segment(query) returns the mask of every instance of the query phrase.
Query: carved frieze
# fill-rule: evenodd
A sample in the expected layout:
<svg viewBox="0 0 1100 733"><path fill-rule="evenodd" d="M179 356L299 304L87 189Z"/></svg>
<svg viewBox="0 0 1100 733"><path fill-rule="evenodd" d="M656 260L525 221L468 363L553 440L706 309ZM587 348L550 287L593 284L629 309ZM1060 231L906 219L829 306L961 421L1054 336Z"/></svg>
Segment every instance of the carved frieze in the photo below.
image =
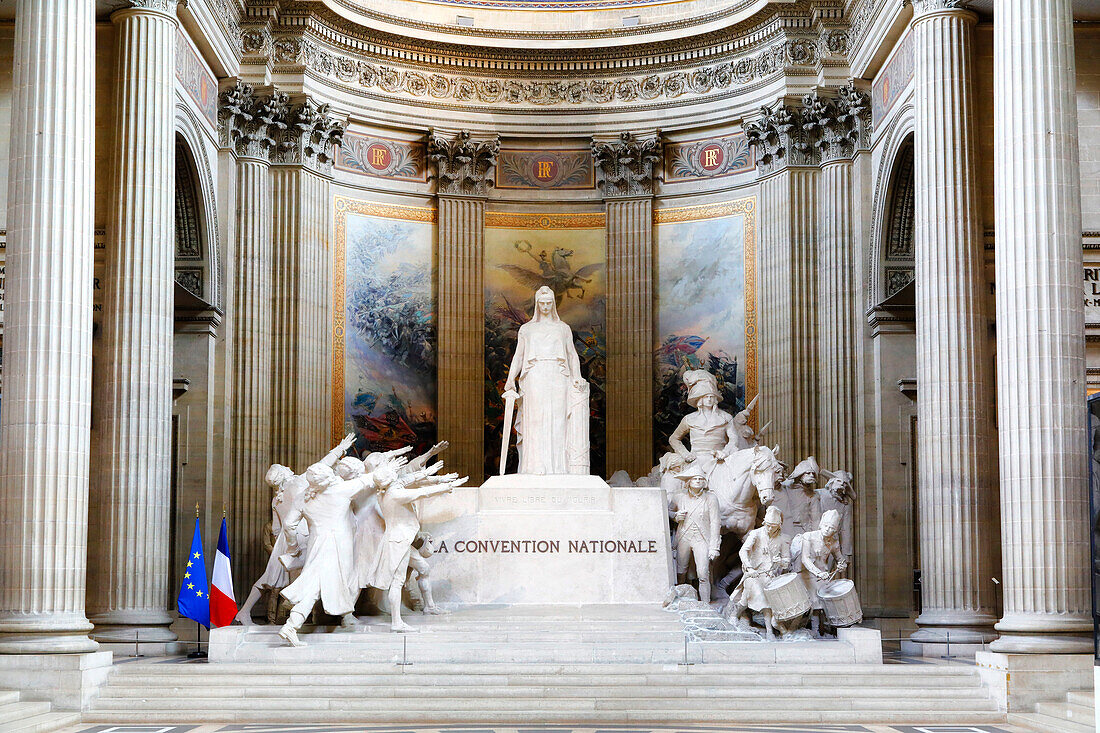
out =
<svg viewBox="0 0 1100 733"><path fill-rule="evenodd" d="M128 8L161 11L161 12L174 14L178 0L125 0L122 4L124 9Z"/></svg>
<svg viewBox="0 0 1100 733"><path fill-rule="evenodd" d="M345 133L335 165L339 169L370 176L417 182L425 182L427 178L424 141L411 142L354 133Z"/></svg>
<svg viewBox="0 0 1100 733"><path fill-rule="evenodd" d="M655 174L657 165L661 157L661 143L658 135L638 138L629 132L622 132L617 142L593 141L591 148L595 167L597 187L604 198L646 196L655 194Z"/></svg>
<svg viewBox="0 0 1100 733"><path fill-rule="evenodd" d="M914 9L914 13L919 15L925 13L943 10L962 9L967 9L968 5L968 0L912 0L912 4Z"/></svg>
<svg viewBox="0 0 1100 733"><path fill-rule="evenodd" d="M818 38L790 39L752 55L728 62L696 69L611 78L507 79L425 72L370 62L338 53L302 36L277 36L272 44L274 64L300 66L319 74L367 90L417 98L491 104L546 106L666 101L689 95L702 95L743 85L772 76L789 67L814 67L821 55Z"/></svg>
<svg viewBox="0 0 1100 733"><path fill-rule="evenodd" d="M442 195L477 196L487 196L488 188L494 184L490 174L495 165L500 146L499 136L489 140L473 140L469 132L461 131L449 139L430 130L427 143L427 158L434 165L438 193Z"/></svg>
<svg viewBox="0 0 1100 733"><path fill-rule="evenodd" d="M665 181L669 183L695 179L730 175L750 170L755 166L752 151L744 134L735 135L669 144L665 146Z"/></svg>
<svg viewBox="0 0 1100 733"><path fill-rule="evenodd" d="M496 188L513 189L592 189L595 185L592 155L590 150L501 149L496 170Z"/></svg>

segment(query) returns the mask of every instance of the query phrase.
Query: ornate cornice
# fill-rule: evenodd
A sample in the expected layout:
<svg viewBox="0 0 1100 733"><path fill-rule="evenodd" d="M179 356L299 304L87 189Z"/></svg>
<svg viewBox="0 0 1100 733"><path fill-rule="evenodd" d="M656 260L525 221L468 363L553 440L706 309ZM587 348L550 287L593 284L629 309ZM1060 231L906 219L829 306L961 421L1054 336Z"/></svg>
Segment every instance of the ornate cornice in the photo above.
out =
<svg viewBox="0 0 1100 733"><path fill-rule="evenodd" d="M818 44L812 39L790 39L752 56L694 70L603 78L511 79L438 73L429 74L393 66L373 63L331 51L312 41L301 38L278 38L274 43L274 64L293 64L302 66L316 73L360 88L398 96L488 104L541 106L622 103L674 99L687 95L701 95L742 85L777 74L790 67L813 67L819 58Z"/></svg>
<svg viewBox="0 0 1100 733"><path fill-rule="evenodd" d="M499 137L483 141L472 140L469 132L462 130L449 139L430 130L427 142L427 159L434 165L437 184L437 193L441 195L472 196L482 197L487 195L489 187L495 185L491 173L495 165L500 146Z"/></svg>
<svg viewBox="0 0 1100 733"><path fill-rule="evenodd" d="M639 138L628 132L623 132L616 142L593 141L591 147L595 167L597 188L604 198L651 196L655 193L655 173L661 157L661 143L658 135Z"/></svg>

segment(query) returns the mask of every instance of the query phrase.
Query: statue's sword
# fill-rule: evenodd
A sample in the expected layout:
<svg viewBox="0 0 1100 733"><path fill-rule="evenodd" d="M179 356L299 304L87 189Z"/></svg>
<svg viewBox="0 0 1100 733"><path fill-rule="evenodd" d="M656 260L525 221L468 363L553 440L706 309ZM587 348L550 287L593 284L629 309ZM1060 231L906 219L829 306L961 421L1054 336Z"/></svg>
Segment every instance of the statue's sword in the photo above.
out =
<svg viewBox="0 0 1100 733"><path fill-rule="evenodd" d="M515 402L519 396L517 392L513 390L506 390L502 395L505 407L500 457L499 475L504 475L506 467L512 429Z"/></svg>

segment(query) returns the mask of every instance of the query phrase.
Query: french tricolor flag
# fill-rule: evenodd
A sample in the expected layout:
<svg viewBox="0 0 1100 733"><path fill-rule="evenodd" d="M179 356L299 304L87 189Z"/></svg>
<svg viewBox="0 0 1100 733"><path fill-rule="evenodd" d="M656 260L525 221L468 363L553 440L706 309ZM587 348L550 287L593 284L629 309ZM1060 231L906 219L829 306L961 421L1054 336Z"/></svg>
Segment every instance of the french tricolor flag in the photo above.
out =
<svg viewBox="0 0 1100 733"><path fill-rule="evenodd" d="M233 620L238 610L234 599L232 575L230 563L230 555L228 545L226 519L223 517L217 549L213 565L213 571L209 597L210 601L210 615L211 627L217 628L229 625Z"/></svg>

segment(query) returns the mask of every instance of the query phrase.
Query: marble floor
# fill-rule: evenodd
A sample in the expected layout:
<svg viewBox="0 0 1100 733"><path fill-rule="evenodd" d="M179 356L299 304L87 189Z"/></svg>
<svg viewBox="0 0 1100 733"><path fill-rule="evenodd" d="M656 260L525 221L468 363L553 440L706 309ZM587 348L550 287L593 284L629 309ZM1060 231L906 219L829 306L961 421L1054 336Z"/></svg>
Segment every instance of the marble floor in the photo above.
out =
<svg viewBox="0 0 1100 733"><path fill-rule="evenodd" d="M554 725L514 727L446 726L433 727L282 724L254 724L112 725L108 724L82 725L65 729L58 733L1034 733L1031 729L1006 724L990 725L872 725L868 724L760 725L713 727L684 727L621 726L579 727Z"/></svg>

